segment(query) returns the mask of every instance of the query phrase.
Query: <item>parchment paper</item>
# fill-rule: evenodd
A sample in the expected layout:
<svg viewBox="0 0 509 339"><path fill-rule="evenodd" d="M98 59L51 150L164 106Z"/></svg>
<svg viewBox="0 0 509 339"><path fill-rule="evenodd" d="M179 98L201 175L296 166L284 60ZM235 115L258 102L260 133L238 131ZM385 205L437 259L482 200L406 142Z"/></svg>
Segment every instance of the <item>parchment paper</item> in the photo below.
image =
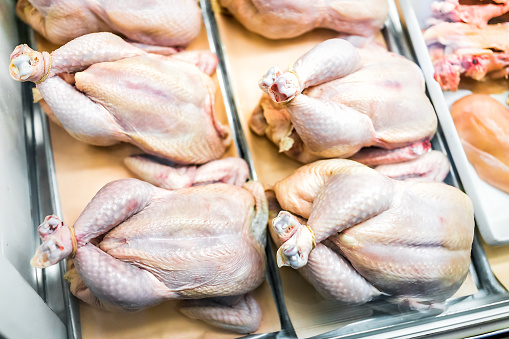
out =
<svg viewBox="0 0 509 339"><path fill-rule="evenodd" d="M50 127L60 198L65 222L72 225L87 204L101 187L109 182L122 178L134 177L123 164L123 159L132 154L142 153L138 148L128 144L120 144L109 147L96 147L77 141L58 125L51 123ZM238 334L215 328L197 320L190 319L180 314L176 307L177 301L169 301L149 309L135 313L115 314L104 311L81 302L80 307L82 335L84 339L94 338L236 338ZM266 333L280 330L279 319L269 286L265 281L253 294L261 308L263 315L261 325L257 333ZM224 125L228 124L221 93L215 76L213 76L217 87L216 98L216 116ZM209 49L204 26L199 36L187 49ZM39 38L39 49L51 50L57 47ZM233 144L224 156L237 156Z"/></svg>

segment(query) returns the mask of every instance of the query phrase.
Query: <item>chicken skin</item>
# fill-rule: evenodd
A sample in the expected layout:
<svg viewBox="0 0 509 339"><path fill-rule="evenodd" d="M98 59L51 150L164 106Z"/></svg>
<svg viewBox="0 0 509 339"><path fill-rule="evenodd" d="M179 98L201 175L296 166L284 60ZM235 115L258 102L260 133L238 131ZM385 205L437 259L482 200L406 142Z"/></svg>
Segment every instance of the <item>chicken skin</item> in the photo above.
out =
<svg viewBox="0 0 509 339"><path fill-rule="evenodd" d="M361 48L354 47L350 42L340 39L331 39L321 43L298 59L288 71L283 73L278 67L271 68L261 79L259 85L265 93L250 120L250 127L257 135L265 135L278 146L280 151L304 163L326 158L351 158L370 165L414 159L430 150L429 141L435 132L437 125L437 120L432 106L424 92L424 80L419 67L412 62L373 43Z"/></svg>
<svg viewBox="0 0 509 339"><path fill-rule="evenodd" d="M388 12L388 0L338 0L324 1L286 0L220 0L219 4L225 8L240 22L249 30L271 39L280 39L297 37L316 28L325 28L344 33L369 37L374 35L382 28Z"/></svg>
<svg viewBox="0 0 509 339"><path fill-rule="evenodd" d="M220 158L231 142L228 129L217 121L214 115L215 87L210 77L197 67L212 73L217 63L217 57L210 52L190 51L168 56L148 53L110 33L93 33L75 39L51 53L34 51L26 45L19 45L11 55L10 73L13 78L22 81L33 81L55 118L72 136L81 141L95 145L108 146L120 142L129 142L146 152L182 164L199 164Z"/></svg>
<svg viewBox="0 0 509 339"><path fill-rule="evenodd" d="M282 210L272 223L276 241L282 244L277 253L278 265L295 267L325 297L352 304L364 303L381 294L388 295L392 301L418 310L437 308L459 288L468 273L474 230L473 208L470 199L456 188L440 183L405 182L391 179L366 166L349 160L335 159L318 161L300 168L293 174L275 184L274 191Z"/></svg>
<svg viewBox="0 0 509 339"><path fill-rule="evenodd" d="M201 27L201 13L196 1L192 0L174 0L170 2L162 0L127 1L103 0L96 1L82 0L18 0L16 9L18 17L47 39L56 44L62 45L80 36L97 32L110 32L122 35L132 41L150 45L169 46L186 46L199 34Z"/></svg>
<svg viewBox="0 0 509 339"><path fill-rule="evenodd" d="M55 216L48 216L38 229L43 242L31 262L34 266L43 268L55 264L69 255L74 256L73 267L66 275L71 284L71 292L87 303L113 311L133 311L153 306L167 299L193 299L182 301L181 312L194 319L200 319L215 326L241 333L253 332L258 328L261 318L261 311L255 300L248 294L264 281L265 263L265 230L268 216L267 203L262 186L256 182L249 182L239 186L220 183L191 187L178 190L166 190L135 179L121 179L105 185L90 202L72 227L65 225ZM215 175L213 170L208 179Z"/></svg>

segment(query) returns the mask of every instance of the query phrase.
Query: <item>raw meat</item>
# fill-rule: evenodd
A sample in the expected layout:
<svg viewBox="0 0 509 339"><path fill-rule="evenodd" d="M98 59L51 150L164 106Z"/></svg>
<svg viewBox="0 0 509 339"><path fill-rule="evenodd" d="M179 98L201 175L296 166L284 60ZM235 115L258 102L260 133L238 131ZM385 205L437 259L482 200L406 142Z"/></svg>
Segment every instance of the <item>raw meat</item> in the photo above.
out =
<svg viewBox="0 0 509 339"><path fill-rule="evenodd" d="M477 173L481 179L503 191L509 194L509 110L503 105L489 95L473 94L464 97L455 102L451 107L451 114L466 154L470 162L474 167Z"/></svg>
<svg viewBox="0 0 509 339"><path fill-rule="evenodd" d="M95 145L108 146L120 142L130 142L146 152L178 163L199 164L221 157L231 142L228 129L217 121L214 115L215 87L210 77L199 69L194 62L204 70L213 71L217 62L217 57L209 52L185 52L170 56L148 53L110 33L93 33L75 39L51 53L34 51L26 45L19 45L11 55L10 75L17 80L35 82L40 93L56 118L71 135L81 141Z"/></svg>
<svg viewBox="0 0 509 339"><path fill-rule="evenodd" d="M130 0L117 1L113 0L98 0L94 1L82 0L18 0L16 9L19 17L51 42L60 45L85 34L97 32L109 32L120 34L133 41L151 45L174 46L185 46L199 34L201 27L201 13L196 0L172 0L171 2L163 0L146 0L142 1Z"/></svg>
<svg viewBox="0 0 509 339"><path fill-rule="evenodd" d="M441 303L453 295L463 282L468 272L474 229L473 207L469 198L456 188L441 183L405 182L391 179L361 164L349 160L336 159L319 161L302 167L288 177L276 183L274 189L278 201L283 210L272 222L274 234L281 245L277 253L278 265L295 267L325 297L352 304L364 303L382 294L386 295L394 302L415 309L424 311L433 308L442 308Z"/></svg>
<svg viewBox="0 0 509 339"><path fill-rule="evenodd" d="M388 12L388 0L338 0L324 1L288 0L220 0L220 5L224 7L240 22L249 30L271 39L280 39L297 37L316 28L325 28L348 34L366 36L373 36L381 29Z"/></svg>
<svg viewBox="0 0 509 339"><path fill-rule="evenodd" d="M362 48L355 48L350 42L340 39L330 39L318 45L298 59L288 72L283 73L277 66L270 69L260 80L260 87L266 92L250 120L250 128L259 135L265 135L278 146L281 151L305 164L323 158L341 158L352 157L356 160L371 165L413 159L429 151L429 141L437 128L437 120L432 106L424 92L425 88L423 76L418 66L401 56L388 52L381 46L370 44Z"/></svg>
<svg viewBox="0 0 509 339"><path fill-rule="evenodd" d="M496 79L507 78L509 62L509 23L502 23L494 25L490 25L480 28L476 26L463 23L447 23L443 22L430 27L424 33L424 38L429 49L432 61L435 68L435 78L443 90L457 91L461 75L480 81L486 78Z"/></svg>
<svg viewBox="0 0 509 339"><path fill-rule="evenodd" d="M442 0L440 1L434 1L431 6L433 17L428 23L435 24L442 21L449 22L463 22L479 26L483 26L487 25L490 19L503 15L509 11L509 1L505 0L495 1L494 3L490 3L490 1L484 1L474 0L467 4L463 0L460 4L460 0Z"/></svg>
<svg viewBox="0 0 509 339"><path fill-rule="evenodd" d="M114 311L123 310L132 311L153 306L167 299L195 299L183 302L181 310L187 316L205 321L215 326L242 333L254 332L258 327L261 319L261 312L255 300L246 294L256 288L264 280L265 264L265 230L268 216L267 203L262 186L256 182L243 183L243 187L220 183L193 187L173 191L159 188L135 179L122 179L110 183L103 187L86 207L72 228L65 225L55 216L48 216L38 229L43 243L32 260L32 265L43 268L56 263L70 255L74 256L73 267L65 276L71 283L71 292L85 302ZM212 182L215 171L211 171L209 178Z"/></svg>

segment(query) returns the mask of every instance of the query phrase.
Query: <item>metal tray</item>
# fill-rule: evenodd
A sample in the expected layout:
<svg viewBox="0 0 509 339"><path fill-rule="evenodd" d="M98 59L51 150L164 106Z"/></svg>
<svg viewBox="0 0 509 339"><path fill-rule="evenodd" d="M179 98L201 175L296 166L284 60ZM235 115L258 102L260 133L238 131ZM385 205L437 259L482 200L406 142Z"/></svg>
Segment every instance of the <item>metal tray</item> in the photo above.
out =
<svg viewBox="0 0 509 339"><path fill-rule="evenodd" d="M400 5L403 17L406 23L407 30L417 55L418 62L423 70L431 99L435 108L444 132L445 138L451 149L451 154L466 192L473 202L477 224L484 241L493 246L509 244L509 209L509 195L499 190L480 179L472 165L469 163L449 112L449 107L457 100L472 92L465 90L460 90L456 92L442 91L439 85L434 79L434 68L421 32L425 27L424 20L431 17L430 0L421 1L415 0L400 0ZM496 99L505 104L506 95L496 95Z"/></svg>
<svg viewBox="0 0 509 339"><path fill-rule="evenodd" d="M333 330L306 337L321 338L389 337L418 337L432 334L436 336L454 333L472 334L483 333L509 327L509 296L493 275L482 247L476 235L473 245L470 275L477 288L477 293L459 298L449 300L445 312L437 315L425 315L418 313L399 313L388 303L380 301L359 307L337 306L330 315L336 318ZM33 194L34 218L34 228L46 214L60 210L49 130L47 120L39 106L32 103L30 93L31 85L23 84L23 103L26 127L28 162L30 171L30 183ZM219 57L219 65L217 71L232 132L238 154L246 160L250 166L252 178L257 178L239 114L226 52L219 33L216 17L208 0L200 0L204 20L211 48ZM40 294L67 325L69 338L81 338L79 311L74 298L70 295L67 285L62 279L63 264L55 274L40 272ZM277 308L282 329L278 332L249 335L244 338L296 338L295 325L286 305L287 291L283 290L280 272L275 265L273 244L269 240L267 277ZM412 50L404 36L395 5L391 0L390 15L384 30L384 36L391 50L412 58ZM433 147L449 153L440 129L433 141ZM451 184L461 187L453 170L447 180ZM20 32L25 35L22 40L27 41L27 26L20 26ZM339 319L350 319L343 322Z"/></svg>
<svg viewBox="0 0 509 339"><path fill-rule="evenodd" d="M362 336L406 337L415 337L419 334L432 334L449 333L460 329L465 330L475 326L471 333L487 332L492 329L486 325L493 320L509 319L504 313L509 306L509 300L505 290L492 273L477 234L473 246L470 273L479 292L469 296L448 300L446 312L436 315L424 315L417 313L397 313L393 306L383 301L355 307L339 307L322 311L328 314L328 319L335 318L336 329L328 332L305 336L316 338L350 338ZM211 44L221 60L220 65L223 92L229 113L235 121L235 135L239 138L236 142L242 150L238 154L245 154L250 164L254 166L245 134L247 128L241 124L243 112L239 112L237 104L242 101L236 93L236 89L233 84L236 74L231 72L231 66L227 59L232 59L222 42L221 31L218 27L217 19L220 14L214 14L208 1L202 0L201 4ZM385 40L390 49L414 61L413 51L404 34L395 3L390 0L390 14L383 31ZM282 321L282 328L287 338L298 327L288 307L278 307ZM440 125L436 135L432 142L433 148L440 150L449 155L449 151ZM283 287L275 285L275 297L278 302L287 300L288 294L283 280ZM445 182L461 188L454 167ZM306 316L312 317L309 311L302 305ZM493 325L495 329L506 327L504 325ZM319 327L323 324L315 323L310 326ZM259 55L258 58L263 59L265 55Z"/></svg>

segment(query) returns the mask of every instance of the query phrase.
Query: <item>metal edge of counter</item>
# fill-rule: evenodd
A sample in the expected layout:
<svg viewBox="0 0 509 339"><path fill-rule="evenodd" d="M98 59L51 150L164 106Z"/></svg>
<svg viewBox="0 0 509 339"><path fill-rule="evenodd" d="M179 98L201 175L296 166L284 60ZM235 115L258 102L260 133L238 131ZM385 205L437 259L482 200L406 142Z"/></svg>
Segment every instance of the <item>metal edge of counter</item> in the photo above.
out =
<svg viewBox="0 0 509 339"><path fill-rule="evenodd" d="M62 212L58 195L57 181L48 121L47 117L38 104L33 103L32 95L33 83L23 83L21 87L25 130L25 137L32 211L32 219L34 230L34 238L39 239L37 228L46 215L56 214L62 217ZM71 294L64 277L67 265L67 259L57 265L44 269L34 268L37 282L37 292L54 313L60 318L67 328L67 338L72 339L81 339L79 307L77 299ZM34 31L28 26L17 18L19 41L29 42L32 47L36 46ZM36 241L37 246L41 243Z"/></svg>

